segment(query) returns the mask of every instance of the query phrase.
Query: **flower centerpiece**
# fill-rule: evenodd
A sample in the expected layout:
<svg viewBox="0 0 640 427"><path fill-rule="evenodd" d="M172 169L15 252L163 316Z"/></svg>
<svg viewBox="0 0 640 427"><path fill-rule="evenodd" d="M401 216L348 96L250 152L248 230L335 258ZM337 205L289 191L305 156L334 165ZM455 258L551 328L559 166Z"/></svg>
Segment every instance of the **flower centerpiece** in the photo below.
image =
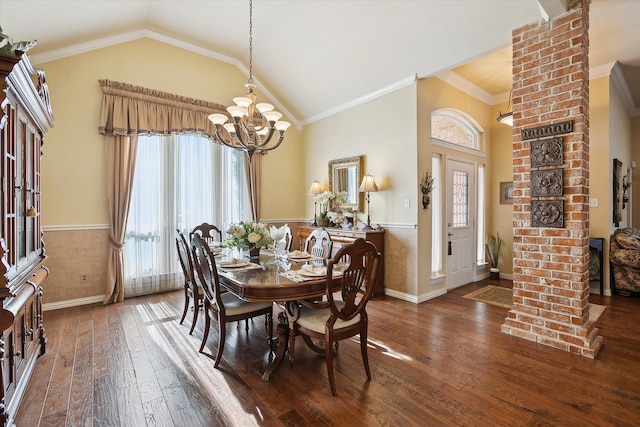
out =
<svg viewBox="0 0 640 427"><path fill-rule="evenodd" d="M228 228L227 232L229 236L225 241L228 246L237 248L240 250L249 252L250 259L257 259L260 248L271 248L273 245L273 240L266 225L260 222L248 221L242 221L237 224L233 224Z"/></svg>

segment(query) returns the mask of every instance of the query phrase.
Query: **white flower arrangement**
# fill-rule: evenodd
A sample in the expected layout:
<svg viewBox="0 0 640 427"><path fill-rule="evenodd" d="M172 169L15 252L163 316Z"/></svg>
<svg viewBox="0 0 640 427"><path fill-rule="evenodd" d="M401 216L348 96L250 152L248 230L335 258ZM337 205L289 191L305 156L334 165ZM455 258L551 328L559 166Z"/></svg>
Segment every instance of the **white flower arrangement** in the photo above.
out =
<svg viewBox="0 0 640 427"><path fill-rule="evenodd" d="M328 190L320 194L315 197L315 201L320 205L320 214L321 218L326 218L329 207L330 202L335 199L334 193Z"/></svg>
<svg viewBox="0 0 640 427"><path fill-rule="evenodd" d="M230 237L224 241L231 247L235 247L241 250L250 251L254 249L267 248L273 247L273 240L266 225L262 223L251 221L243 222L242 220L240 223L231 225L227 231L227 232Z"/></svg>

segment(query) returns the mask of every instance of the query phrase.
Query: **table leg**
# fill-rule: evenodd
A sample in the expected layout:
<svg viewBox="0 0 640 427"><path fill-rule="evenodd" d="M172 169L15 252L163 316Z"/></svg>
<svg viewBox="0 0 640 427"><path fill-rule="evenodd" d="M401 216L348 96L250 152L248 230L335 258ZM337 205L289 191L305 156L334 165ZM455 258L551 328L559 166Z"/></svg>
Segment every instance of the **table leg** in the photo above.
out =
<svg viewBox="0 0 640 427"><path fill-rule="evenodd" d="M289 335L289 326L288 326L286 314L283 312L278 315L279 323L276 329L278 343L278 347L276 351L276 358L268 365L266 370L262 376L262 381L266 382L270 381L272 375L277 371L284 360L288 345Z"/></svg>

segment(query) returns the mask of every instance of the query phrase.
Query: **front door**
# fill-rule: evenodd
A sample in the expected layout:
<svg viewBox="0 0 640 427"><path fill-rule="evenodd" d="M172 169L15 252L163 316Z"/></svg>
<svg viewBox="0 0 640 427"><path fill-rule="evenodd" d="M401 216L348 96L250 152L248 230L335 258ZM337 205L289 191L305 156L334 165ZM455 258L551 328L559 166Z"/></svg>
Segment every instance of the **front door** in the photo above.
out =
<svg viewBox="0 0 640 427"><path fill-rule="evenodd" d="M446 221L446 279L447 289L452 289L471 282L474 276L476 222L475 203L476 196L475 177L475 165L469 162L448 158L447 162Z"/></svg>

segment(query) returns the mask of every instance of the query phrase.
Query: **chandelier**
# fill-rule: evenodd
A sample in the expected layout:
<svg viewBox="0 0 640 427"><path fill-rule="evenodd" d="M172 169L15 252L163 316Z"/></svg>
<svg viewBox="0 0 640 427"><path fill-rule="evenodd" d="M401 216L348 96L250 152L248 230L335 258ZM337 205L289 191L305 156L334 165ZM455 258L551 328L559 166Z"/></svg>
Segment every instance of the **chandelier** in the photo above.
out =
<svg viewBox="0 0 640 427"><path fill-rule="evenodd" d="M274 110L274 106L267 103L256 103L256 96L254 92L256 86L253 82L252 69L252 0L249 0L249 78L245 86L248 92L245 96L233 98L235 105L225 108L231 117L231 122L228 122L229 116L219 113L210 114L208 117L215 127L214 141L234 149L246 152L250 162L254 154L263 154L276 148L282 143L285 132L291 123L279 120L283 115L279 112ZM277 141L271 143L272 138L277 131L278 136Z"/></svg>

